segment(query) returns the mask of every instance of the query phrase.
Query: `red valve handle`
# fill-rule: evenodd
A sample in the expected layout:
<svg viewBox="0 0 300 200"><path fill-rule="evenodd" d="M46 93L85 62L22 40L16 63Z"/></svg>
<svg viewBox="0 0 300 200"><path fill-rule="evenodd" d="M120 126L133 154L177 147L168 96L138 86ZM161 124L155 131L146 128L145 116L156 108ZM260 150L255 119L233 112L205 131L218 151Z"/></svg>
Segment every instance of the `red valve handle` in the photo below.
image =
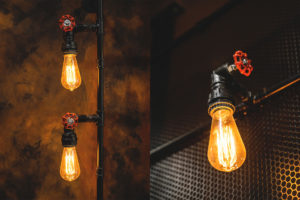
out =
<svg viewBox="0 0 300 200"><path fill-rule="evenodd" d="M76 126L77 128L78 122L78 115L74 113L67 113L63 116L62 117L63 124L65 129L69 129L73 130Z"/></svg>
<svg viewBox="0 0 300 200"><path fill-rule="evenodd" d="M234 55L233 54L234 62L234 63L239 71L240 71L240 73L248 77L249 76L253 70L253 68L251 64L251 60L247 58L247 53L245 53L241 51L236 51Z"/></svg>
<svg viewBox="0 0 300 200"><path fill-rule="evenodd" d="M75 20L75 18L73 16L69 15L65 15L61 17L58 22L59 22L59 25L60 29L64 31L64 32L68 32L73 30L76 25Z"/></svg>

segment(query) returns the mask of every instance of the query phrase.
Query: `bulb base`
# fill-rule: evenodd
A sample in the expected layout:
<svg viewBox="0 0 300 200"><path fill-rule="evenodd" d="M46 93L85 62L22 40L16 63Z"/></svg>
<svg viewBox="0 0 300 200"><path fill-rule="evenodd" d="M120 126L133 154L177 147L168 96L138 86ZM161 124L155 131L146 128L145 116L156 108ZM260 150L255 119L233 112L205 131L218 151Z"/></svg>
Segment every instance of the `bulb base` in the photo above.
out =
<svg viewBox="0 0 300 200"><path fill-rule="evenodd" d="M228 69L228 64L226 64L220 67L211 74L211 91L209 95L208 102L208 111L209 115L210 115L217 110L222 109L230 109L234 113L235 109L234 102L234 100L231 89L231 78L228 72L227 67Z"/></svg>
<svg viewBox="0 0 300 200"><path fill-rule="evenodd" d="M215 103L215 102L222 101L229 102L232 104L234 104L234 102L231 90L229 89L230 87L230 82L227 77L220 75L216 73L212 73L211 76L212 83L211 84L211 91L209 95L208 102L209 106Z"/></svg>
<svg viewBox="0 0 300 200"><path fill-rule="evenodd" d="M228 109L232 111L233 114L235 111L235 107L232 102L228 101L218 101L216 102L215 102L209 105L208 112L208 113L211 117L213 113L218 110L223 109Z"/></svg>
<svg viewBox="0 0 300 200"><path fill-rule="evenodd" d="M78 50L77 51L77 46L74 40L74 32L72 31L68 31L70 32L65 32L64 35L64 42L62 46L62 50L64 53L65 54L77 54Z"/></svg>
<svg viewBox="0 0 300 200"><path fill-rule="evenodd" d="M73 147L77 145L77 137L75 132L73 131L75 130L65 129L64 130L64 134L62 135L62 139L61 139L63 147Z"/></svg>

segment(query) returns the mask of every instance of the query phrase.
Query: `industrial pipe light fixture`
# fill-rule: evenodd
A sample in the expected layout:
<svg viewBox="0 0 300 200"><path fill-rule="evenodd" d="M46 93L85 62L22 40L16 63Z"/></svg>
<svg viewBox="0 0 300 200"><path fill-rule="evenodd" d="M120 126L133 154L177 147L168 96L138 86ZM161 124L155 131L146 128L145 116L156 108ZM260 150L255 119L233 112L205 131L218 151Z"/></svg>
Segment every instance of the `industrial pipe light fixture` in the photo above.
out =
<svg viewBox="0 0 300 200"><path fill-rule="evenodd" d="M77 155L76 149L77 141L77 137L73 129L77 126L78 122L78 117L76 114L72 113L66 113L63 117L64 133L62 136L62 144L64 148L63 149L62 158L60 168L60 174L63 179L67 181L73 181L77 179L79 177L80 173L80 168Z"/></svg>
<svg viewBox="0 0 300 200"><path fill-rule="evenodd" d="M72 91L80 86L81 82L81 78L77 62L76 56L78 51L77 48L76 44L74 40L74 32L76 32L72 30L76 27L75 18L69 15L63 15L59 21L59 25L62 30L63 30L64 34L64 43L62 46L62 50L64 54L64 59L62 71L61 82L63 87Z"/></svg>
<svg viewBox="0 0 300 200"><path fill-rule="evenodd" d="M208 112L212 119L212 123L205 123L189 132L173 139L166 144L161 145L150 151L150 157L151 165L160 160L162 156L169 155L175 151L184 142L189 140L194 137L200 132L202 132L210 127L211 128L207 156L211 165L218 170L228 172L235 170L242 166L246 158L246 150L233 117L234 112L239 116L240 114L245 115L253 109L249 109L249 108L263 104L266 100L279 93L285 89L294 85L300 82L300 73L296 74L268 88L262 88L261 91L255 94L243 87L234 80L232 75L235 71L239 71L242 75L249 76L253 70L251 64L251 60L247 59L247 54L241 51L237 51L234 55L234 64L231 65L225 64L213 71L212 76L211 93L210 91L208 102L209 105ZM233 95L238 93L241 94L242 100L239 104L235 105Z"/></svg>
<svg viewBox="0 0 300 200"><path fill-rule="evenodd" d="M64 54L64 60L62 72L61 82L64 88L72 91L79 87L81 83L81 78L76 58L78 52L76 44L74 41L74 37L75 33L86 31L95 32L97 37L97 53L98 75L97 104L97 109L96 114L90 115L80 115L73 113L66 113L62 118L63 120L64 132L62 136L63 153L60 168L60 174L63 179L67 181L74 181L80 176L80 168L76 150L77 138L75 131L75 127L80 123L85 122L94 122L98 126L97 131L97 200L103 200L103 148L104 108L104 90L103 57L103 19L102 0L97 0L97 20L95 24L76 24L74 17L67 15L62 16L59 21L59 26L63 33L64 42L62 46L62 50Z"/></svg>
<svg viewBox="0 0 300 200"><path fill-rule="evenodd" d="M230 172L237 169L242 166L246 158L246 150L233 116L235 110L235 106L233 96L233 92L239 85L235 83L231 76L232 71L239 70L242 75L249 76L254 68L251 65L251 60L247 59L247 54L241 51L237 51L234 55L234 64L230 65L226 64L214 70L211 76L212 80L211 89L208 102L209 105L208 112L212 119L208 150L207 156L211 165L218 170L226 172Z"/></svg>

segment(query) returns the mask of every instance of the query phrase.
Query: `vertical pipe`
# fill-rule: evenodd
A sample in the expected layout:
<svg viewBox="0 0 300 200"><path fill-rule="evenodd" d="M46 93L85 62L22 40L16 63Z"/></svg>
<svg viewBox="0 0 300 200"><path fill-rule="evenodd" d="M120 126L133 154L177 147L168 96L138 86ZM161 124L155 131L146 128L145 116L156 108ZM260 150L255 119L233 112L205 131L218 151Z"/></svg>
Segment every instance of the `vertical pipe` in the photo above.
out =
<svg viewBox="0 0 300 200"><path fill-rule="evenodd" d="M102 0L97 0L97 20L98 28L96 33L97 35L97 52L98 74L98 81L97 102L97 112L100 118L97 129L97 200L103 200L103 176L104 172L103 167L103 159L104 161L103 152L103 138L104 118L103 120L104 112L104 85L103 68L104 70L103 63L103 13Z"/></svg>

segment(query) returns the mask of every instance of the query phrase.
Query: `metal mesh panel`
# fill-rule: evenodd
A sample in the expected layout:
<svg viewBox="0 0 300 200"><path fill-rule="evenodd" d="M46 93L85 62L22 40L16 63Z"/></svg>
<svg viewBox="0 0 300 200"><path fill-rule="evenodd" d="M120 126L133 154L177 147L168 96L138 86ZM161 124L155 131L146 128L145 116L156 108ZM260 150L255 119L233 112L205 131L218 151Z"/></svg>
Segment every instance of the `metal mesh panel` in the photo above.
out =
<svg viewBox="0 0 300 200"><path fill-rule="evenodd" d="M163 121L158 127L154 126L152 126L151 131L151 149L153 149L177 137L199 126L200 121L198 116L194 114L193 116L190 112L185 114L179 114L181 115L172 114L167 117L169 119Z"/></svg>
<svg viewBox="0 0 300 200"><path fill-rule="evenodd" d="M152 200L186 200L191 199L232 200L236 199L240 200L281 199L289 199L296 200L300 199L300 90L299 83L274 97L268 100L262 107L256 108L237 121L239 129L247 150L247 157L245 162L241 168L233 172L229 173L220 172L211 167L207 159L208 137L208 132L206 132L207 136L195 143L157 162L151 166L150 183L150 196ZM254 48L248 52L262 70L256 74L269 74L276 83L283 79L300 72L299 60L300 56L300 25L297 23L285 28L266 40L261 42ZM257 76L257 81L263 77Z"/></svg>
<svg viewBox="0 0 300 200"><path fill-rule="evenodd" d="M211 200L222 199L230 200L237 199L300 199L300 172L299 168L300 152L300 89L299 85L289 89L274 100L262 107L250 113L243 119L237 121L239 128L247 150L247 159L241 168L233 172L229 173L220 172L211 167L207 159L208 137L191 146L180 151L155 164L151 168L151 199L213 199Z"/></svg>

